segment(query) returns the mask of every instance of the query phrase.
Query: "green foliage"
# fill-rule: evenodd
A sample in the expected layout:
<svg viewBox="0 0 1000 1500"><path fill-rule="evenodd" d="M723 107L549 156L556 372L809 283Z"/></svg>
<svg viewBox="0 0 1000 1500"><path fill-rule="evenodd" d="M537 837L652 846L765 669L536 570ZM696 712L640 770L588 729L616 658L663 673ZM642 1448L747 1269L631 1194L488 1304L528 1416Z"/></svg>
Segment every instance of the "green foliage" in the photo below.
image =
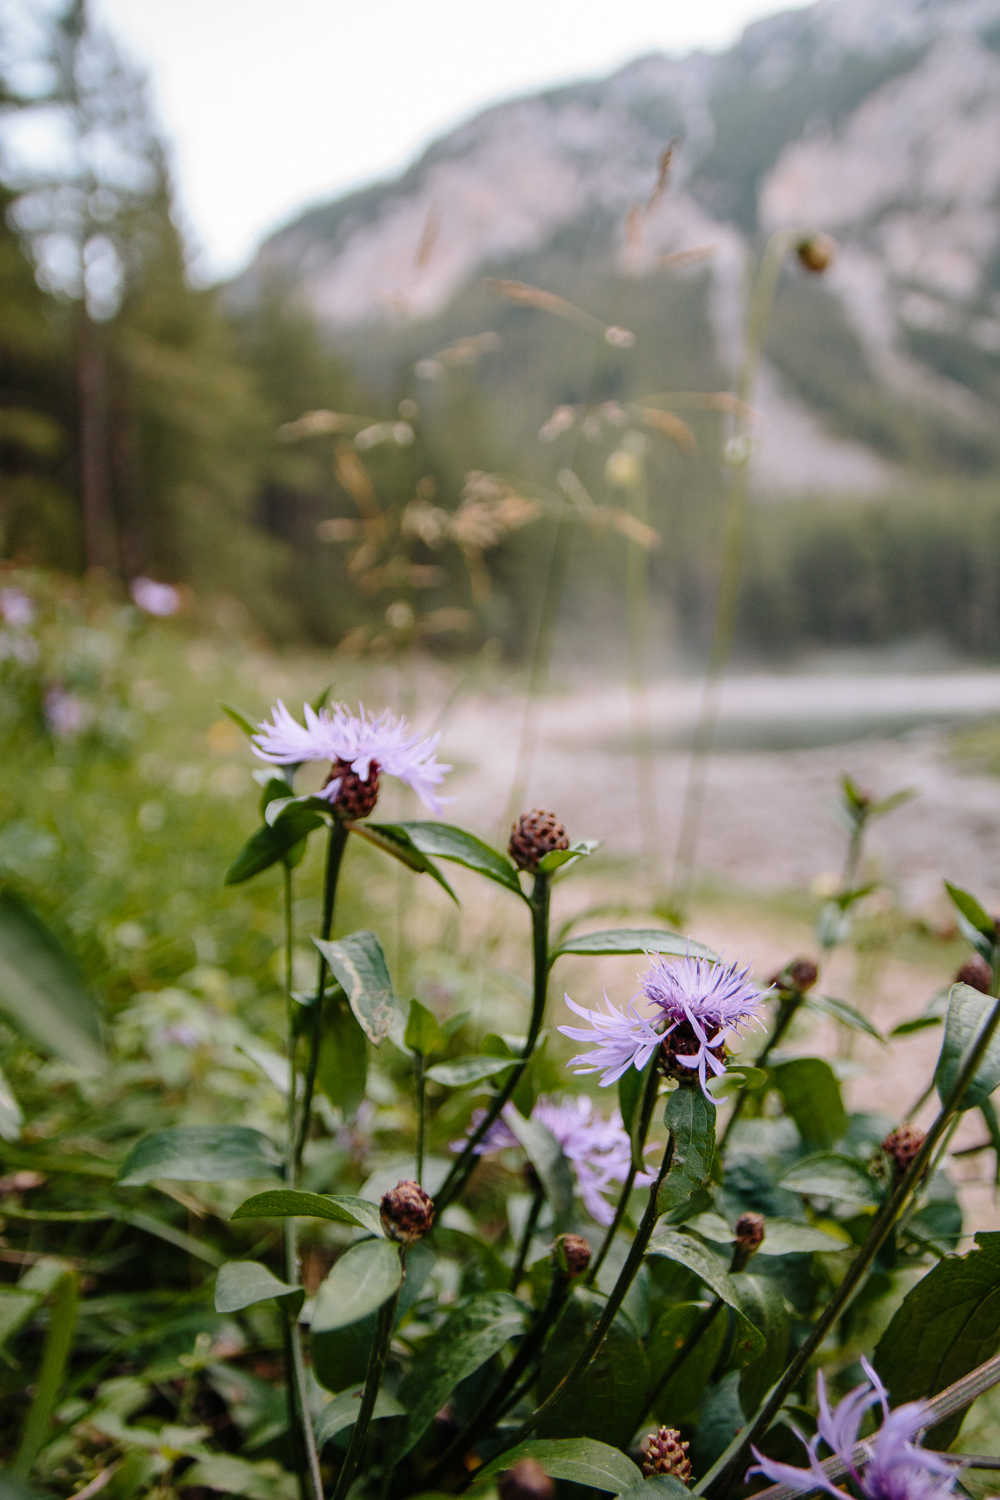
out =
<svg viewBox="0 0 1000 1500"><path fill-rule="evenodd" d="M539 1430L541 1435L550 1438L591 1438L617 1448L625 1447L642 1418L649 1374L646 1354L633 1322L622 1312L611 1325L602 1347L588 1366L585 1382L568 1391L547 1413ZM571 1368L591 1334L603 1309L603 1299L581 1290L575 1294L545 1350L540 1371L539 1396L546 1398Z"/></svg>
<svg viewBox="0 0 1000 1500"><path fill-rule="evenodd" d="M942 1100L946 1099L958 1081L962 1064L968 1050L980 1036L1000 1002L964 984L956 984L950 991L944 1038L935 1078L935 1085ZM982 1105L1000 1084L1000 1035L995 1032L980 1063L957 1106L963 1111Z"/></svg>
<svg viewBox="0 0 1000 1500"><path fill-rule="evenodd" d="M146 1135L132 1150L121 1167L119 1181L122 1186L136 1186L159 1179L170 1180L213 1182L281 1175L281 1157L268 1139L258 1131L240 1126L191 1126L166 1129Z"/></svg>

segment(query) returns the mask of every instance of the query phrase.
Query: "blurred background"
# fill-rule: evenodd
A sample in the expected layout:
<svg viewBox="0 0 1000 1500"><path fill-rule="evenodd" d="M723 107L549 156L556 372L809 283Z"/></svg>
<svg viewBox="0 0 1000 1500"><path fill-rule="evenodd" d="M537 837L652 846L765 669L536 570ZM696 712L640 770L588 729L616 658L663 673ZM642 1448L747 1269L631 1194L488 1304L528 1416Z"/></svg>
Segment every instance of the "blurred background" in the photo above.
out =
<svg viewBox="0 0 1000 1500"><path fill-rule="evenodd" d="M652 891L670 889L719 598L727 507L737 481L749 491L735 624L691 859L713 880L804 891L841 857L824 802L843 768L881 794L905 783L921 793L876 833L873 846L909 908L933 913L942 873L997 896L1000 593L1000 0L825 0L775 13L755 0L677 5L512 4L496 15L449 0L350 9L333 0L3 0L0 117L0 541L8 601L0 664L10 688L6 722L68 746L98 732L104 711L64 652L29 664L15 595L77 611L122 608L114 630L166 630L175 656L120 690L122 714L160 713L203 642L242 673L247 710L263 714L267 690L352 686L445 731L459 819L498 835L513 806L537 800L623 855L639 854ZM750 408L737 403L751 290L769 237L782 230L836 239L824 267L784 256Z"/></svg>

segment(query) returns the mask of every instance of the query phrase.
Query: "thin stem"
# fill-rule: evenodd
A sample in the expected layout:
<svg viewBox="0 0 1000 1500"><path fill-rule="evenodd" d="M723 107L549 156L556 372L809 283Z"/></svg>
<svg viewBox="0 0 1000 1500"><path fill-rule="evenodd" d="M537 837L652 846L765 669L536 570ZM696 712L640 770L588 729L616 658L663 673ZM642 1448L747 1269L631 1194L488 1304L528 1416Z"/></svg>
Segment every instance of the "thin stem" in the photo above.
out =
<svg viewBox="0 0 1000 1500"><path fill-rule="evenodd" d="M549 965L549 930L550 876L540 869L536 874L529 904L532 922L533 958L533 1003L527 1038L519 1061L510 1071L504 1085L499 1089L479 1126L472 1132L461 1154L452 1167L434 1202L435 1218L439 1220L445 1208L462 1189L477 1163L476 1149L513 1094L531 1058L542 1026L546 1003Z"/></svg>
<svg viewBox="0 0 1000 1500"><path fill-rule="evenodd" d="M419 1052L414 1052L414 1062L417 1114L416 1169L416 1181L422 1188L425 1145L425 1091L424 1055Z"/></svg>
<svg viewBox="0 0 1000 1500"><path fill-rule="evenodd" d="M515 1292L520 1283L531 1241L545 1198L544 1189L540 1181L536 1180L533 1197L520 1242L515 1265L513 1269L510 1284L510 1292Z"/></svg>
<svg viewBox="0 0 1000 1500"><path fill-rule="evenodd" d="M70 1270L61 1278L55 1291L40 1369L18 1449L12 1465L12 1472L23 1479L27 1478L47 1438L63 1383L75 1333L79 1294L79 1276L76 1270Z"/></svg>
<svg viewBox="0 0 1000 1500"><path fill-rule="evenodd" d="M326 958L320 953L311 1029L300 1119L294 1159L294 1172L296 1180L300 1170L305 1143L308 1136L322 1033L323 1005L327 974ZM338 878L349 832L347 825L335 816L329 830L325 871L321 940L328 941L331 935Z"/></svg>
<svg viewBox="0 0 1000 1500"><path fill-rule="evenodd" d="M774 1030L754 1062L755 1067L764 1069L772 1052L783 1038L804 998L803 993L789 990L779 1004L779 1010ZM739 1091L734 1102L733 1108L718 1144L720 1152L724 1150L732 1131L741 1115L750 1091L745 1084Z"/></svg>
<svg viewBox="0 0 1000 1500"><path fill-rule="evenodd" d="M659 1075L657 1071L657 1057L650 1061L650 1074L644 1092L638 1139L614 1215L597 1255L592 1263L587 1276L586 1285L593 1285L625 1216L636 1176L646 1142L659 1089Z"/></svg>
<svg viewBox="0 0 1000 1500"><path fill-rule="evenodd" d="M357 1418L332 1499L343 1500L355 1477L360 1464L389 1351L399 1297L399 1290L383 1305L378 1314L375 1336L369 1360L365 1385ZM405 1251L401 1249L401 1258L405 1261Z"/></svg>
<svg viewBox="0 0 1000 1500"><path fill-rule="evenodd" d="M866 1239L852 1261L844 1278L783 1375L772 1389L753 1420L747 1423L730 1451L725 1452L696 1488L698 1494L725 1494L752 1444L766 1431L790 1391L795 1387L827 1333L852 1299L871 1263L890 1233L920 1181L938 1143L944 1135L1000 1023L1000 1004L998 1000L971 1047L952 1087L915 1158L895 1189L876 1216Z"/></svg>

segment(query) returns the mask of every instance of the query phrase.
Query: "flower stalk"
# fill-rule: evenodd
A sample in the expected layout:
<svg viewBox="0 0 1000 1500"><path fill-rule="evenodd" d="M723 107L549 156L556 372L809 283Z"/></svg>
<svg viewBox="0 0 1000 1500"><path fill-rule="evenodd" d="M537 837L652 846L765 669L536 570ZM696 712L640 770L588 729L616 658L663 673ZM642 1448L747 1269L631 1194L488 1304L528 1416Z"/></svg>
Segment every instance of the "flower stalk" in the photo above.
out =
<svg viewBox="0 0 1000 1500"><path fill-rule="evenodd" d="M633 1188L646 1143L659 1090L659 1077L655 1056L648 1065L649 1073L644 1090L639 1128L627 1176L622 1187L615 1213L588 1274L586 1284L592 1287L608 1254L614 1239L625 1217Z"/></svg>
<svg viewBox="0 0 1000 1500"><path fill-rule="evenodd" d="M301 1168L302 1157L309 1129L322 1034L323 1007L328 969L326 958L320 953L319 958L312 1021L297 1138L295 1146L293 1180L288 1184L294 1188ZM331 821L327 842L322 919L320 937L326 942L331 937L338 880L349 831L348 825L335 815Z"/></svg>
<svg viewBox="0 0 1000 1500"><path fill-rule="evenodd" d="M399 1299L399 1289L396 1293L383 1304L378 1313L375 1335L369 1360L364 1389L358 1414L333 1495L331 1500L343 1500L355 1478L362 1458L389 1351ZM400 1255L405 1270L405 1247L401 1246Z"/></svg>

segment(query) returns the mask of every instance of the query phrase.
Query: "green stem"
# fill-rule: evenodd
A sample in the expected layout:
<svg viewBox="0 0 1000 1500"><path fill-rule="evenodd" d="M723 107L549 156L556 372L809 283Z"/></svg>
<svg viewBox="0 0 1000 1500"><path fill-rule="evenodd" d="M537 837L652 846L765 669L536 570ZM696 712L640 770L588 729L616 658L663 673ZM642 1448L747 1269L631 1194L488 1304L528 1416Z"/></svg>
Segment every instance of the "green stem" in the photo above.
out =
<svg viewBox="0 0 1000 1500"><path fill-rule="evenodd" d="M425 1146L426 1117L425 1112L425 1095L426 1091L423 1053L414 1052L414 1063L417 1113L416 1168L416 1178L418 1185L422 1187Z"/></svg>
<svg viewBox="0 0 1000 1500"><path fill-rule="evenodd" d="M53 1301L40 1371L37 1379L34 1397L25 1422L20 1444L12 1465L13 1473L26 1479L46 1440L62 1386L75 1332L79 1291L79 1277L74 1269L66 1273L58 1283Z"/></svg>
<svg viewBox="0 0 1000 1500"><path fill-rule="evenodd" d="M439 1220L445 1208L462 1189L478 1161L475 1150L514 1092L527 1066L536 1045L544 1017L547 993L549 962L549 932L550 876L540 869L536 874L529 904L532 921L533 961L533 1002L528 1034L519 1062L510 1070L505 1083L498 1091L484 1118L470 1136L463 1151L452 1167L434 1202L435 1219Z"/></svg>
<svg viewBox="0 0 1000 1500"><path fill-rule="evenodd" d="M311 1120L311 1113L322 1032L323 1006L327 974L326 958L320 953L307 1062L299 1127L294 1156L294 1177L290 1187L296 1185ZM349 832L347 825L334 815L329 831L325 871L321 939L327 942L331 936L338 878Z"/></svg>
<svg viewBox="0 0 1000 1500"><path fill-rule="evenodd" d="M612 1221L608 1228L598 1253L591 1265L586 1280L587 1287L593 1285L626 1214L635 1180L646 1142L659 1089L658 1059L655 1055L650 1064L650 1074L647 1080L643 1098L639 1134L630 1165Z"/></svg>
<svg viewBox="0 0 1000 1500"><path fill-rule="evenodd" d="M844 1278L783 1375L770 1392L756 1415L698 1485L694 1493L724 1495L738 1473L750 1447L767 1429L789 1393L796 1385L828 1332L852 1299L871 1263L892 1230L920 1181L938 1143L944 1135L1000 1023L1000 1004L998 1000L976 1040L970 1048L956 1080L911 1165L876 1216L868 1235L852 1261Z"/></svg>
<svg viewBox="0 0 1000 1500"><path fill-rule="evenodd" d="M383 1304L378 1314L375 1336L369 1360L365 1385L357 1418L332 1499L343 1500L355 1478L361 1461L376 1401L378 1396L391 1342L399 1295L398 1289L396 1294ZM401 1257L405 1263L405 1250L401 1250Z"/></svg>
<svg viewBox="0 0 1000 1500"><path fill-rule="evenodd" d="M754 1062L754 1066L758 1068L766 1067L770 1055L783 1038L804 998L803 993L796 991L788 991L780 1002L778 1014L774 1029ZM734 1102L733 1108L718 1144L720 1153L725 1149L731 1133L741 1115L750 1091L745 1085L739 1092Z"/></svg>
<svg viewBox="0 0 1000 1500"><path fill-rule="evenodd" d="M521 1280L530 1244L545 1198L544 1189L540 1181L536 1181L533 1198L523 1231L510 1283L510 1291L515 1293Z"/></svg>

